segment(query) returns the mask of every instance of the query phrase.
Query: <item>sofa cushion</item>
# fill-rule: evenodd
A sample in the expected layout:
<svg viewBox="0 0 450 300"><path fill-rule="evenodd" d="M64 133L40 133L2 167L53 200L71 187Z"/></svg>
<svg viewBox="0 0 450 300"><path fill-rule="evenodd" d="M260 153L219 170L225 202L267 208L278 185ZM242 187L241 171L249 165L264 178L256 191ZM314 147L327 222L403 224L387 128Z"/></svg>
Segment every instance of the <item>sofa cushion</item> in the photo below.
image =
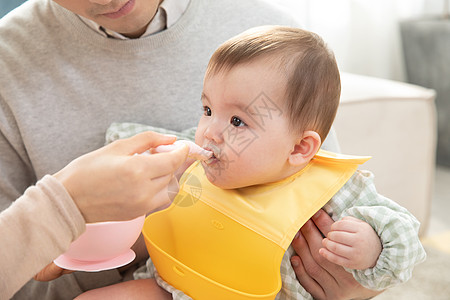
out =
<svg viewBox="0 0 450 300"><path fill-rule="evenodd" d="M345 73L341 73L342 89L341 101L334 125L342 152L347 154L368 155L373 156L372 160L364 164L361 168L371 170L375 175L375 181L379 193L388 197L405 207L422 223L420 234L424 234L429 222L435 166L436 136L435 91L409 84L384 79Z"/></svg>

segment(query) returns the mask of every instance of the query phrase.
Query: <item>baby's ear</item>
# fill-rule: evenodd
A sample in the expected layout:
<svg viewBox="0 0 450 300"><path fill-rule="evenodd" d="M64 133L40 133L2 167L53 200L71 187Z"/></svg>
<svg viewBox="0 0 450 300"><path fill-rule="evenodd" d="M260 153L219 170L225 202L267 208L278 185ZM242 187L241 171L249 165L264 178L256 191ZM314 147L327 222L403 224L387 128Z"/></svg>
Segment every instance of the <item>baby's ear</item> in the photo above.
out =
<svg viewBox="0 0 450 300"><path fill-rule="evenodd" d="M297 142L294 147L294 148L289 157L290 164L295 166L299 166L303 164L307 164L314 156L319 150L321 144L321 140L320 136L317 132L313 131L305 131L302 137Z"/></svg>

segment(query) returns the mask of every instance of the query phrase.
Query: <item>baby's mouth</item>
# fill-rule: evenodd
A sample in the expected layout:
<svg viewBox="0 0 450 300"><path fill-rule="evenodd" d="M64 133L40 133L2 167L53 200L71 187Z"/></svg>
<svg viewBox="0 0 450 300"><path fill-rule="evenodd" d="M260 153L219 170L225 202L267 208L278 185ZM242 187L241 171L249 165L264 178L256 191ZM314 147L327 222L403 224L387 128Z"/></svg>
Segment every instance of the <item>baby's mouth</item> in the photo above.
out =
<svg viewBox="0 0 450 300"><path fill-rule="evenodd" d="M206 164L210 164L216 161L219 161L220 159L220 148L214 145L207 145L203 147L204 149L212 152L212 156L207 160L205 162Z"/></svg>

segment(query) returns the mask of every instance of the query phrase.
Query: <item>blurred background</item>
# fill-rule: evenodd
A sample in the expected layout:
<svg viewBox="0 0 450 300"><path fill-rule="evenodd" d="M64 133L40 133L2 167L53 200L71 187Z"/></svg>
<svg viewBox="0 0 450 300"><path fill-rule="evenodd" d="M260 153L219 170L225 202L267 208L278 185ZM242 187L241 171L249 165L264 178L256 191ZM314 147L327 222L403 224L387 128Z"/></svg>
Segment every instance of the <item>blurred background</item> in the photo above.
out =
<svg viewBox="0 0 450 300"><path fill-rule="evenodd" d="M0 17L4 16L7 13L11 10L23 3L26 0L0 0Z"/></svg>
<svg viewBox="0 0 450 300"><path fill-rule="evenodd" d="M338 0L340 1L326 0L271 0L290 10L298 19L303 28L313 31L321 35L333 50L342 71L353 73L403 81L407 80L403 51L400 23L406 20L416 19L443 18L448 16L445 0Z"/></svg>

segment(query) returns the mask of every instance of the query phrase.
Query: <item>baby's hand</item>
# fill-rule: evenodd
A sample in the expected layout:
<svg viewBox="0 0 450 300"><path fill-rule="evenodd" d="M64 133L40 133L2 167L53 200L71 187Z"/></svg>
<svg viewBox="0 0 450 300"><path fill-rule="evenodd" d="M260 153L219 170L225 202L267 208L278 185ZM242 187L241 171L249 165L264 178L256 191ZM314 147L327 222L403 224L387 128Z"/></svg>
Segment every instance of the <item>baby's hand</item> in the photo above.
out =
<svg viewBox="0 0 450 300"><path fill-rule="evenodd" d="M382 250L381 242L378 236L372 227L367 223L359 219L348 216L332 224L331 230L323 241L324 248L319 249L319 253L329 261L347 268L360 270L374 267Z"/></svg>

